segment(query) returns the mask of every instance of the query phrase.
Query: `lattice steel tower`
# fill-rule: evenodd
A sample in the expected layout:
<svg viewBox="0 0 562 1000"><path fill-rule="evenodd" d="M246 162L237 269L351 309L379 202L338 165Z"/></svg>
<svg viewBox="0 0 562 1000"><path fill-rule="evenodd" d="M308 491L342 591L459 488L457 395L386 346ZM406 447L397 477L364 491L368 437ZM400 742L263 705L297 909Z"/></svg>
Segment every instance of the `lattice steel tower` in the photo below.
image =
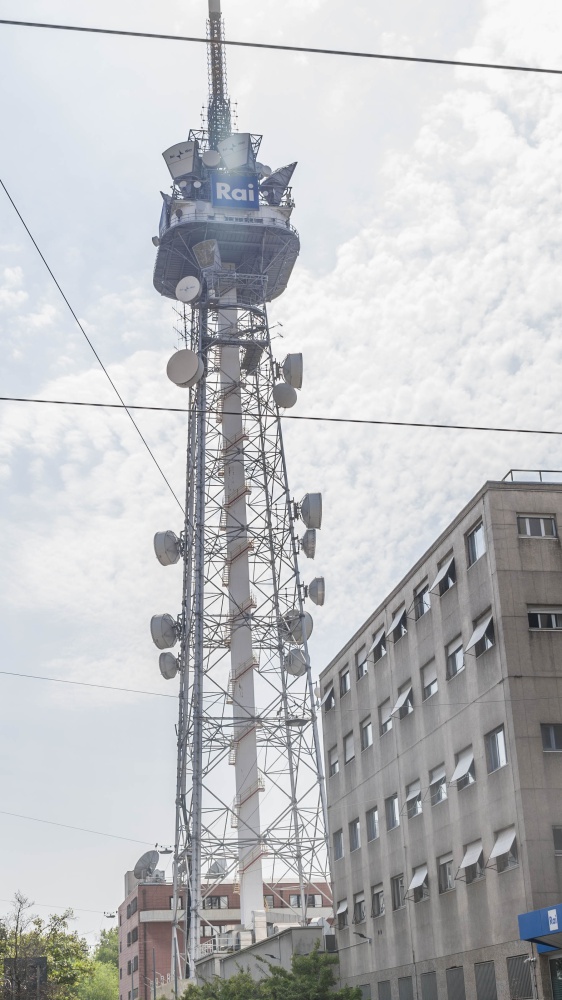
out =
<svg viewBox="0 0 562 1000"><path fill-rule="evenodd" d="M185 524L179 537L169 530L155 536L156 557L165 565L184 560L182 613L156 616L151 621L152 638L161 650L179 643L179 654L161 653L159 666L164 677L180 676L173 914L174 974L194 976L194 964L215 915L203 906L202 886L231 879L240 884L241 904L240 946L267 935L262 884L290 878L300 885L302 923L308 920L306 886L312 881L328 881L323 770L307 642L313 621L302 605L307 596L318 605L324 601L324 581L320 576L305 588L299 574L297 552L313 558L321 514L321 494L311 493L296 505L288 489L279 407L293 406L302 380L302 355L290 354L280 366L273 358L265 303L284 292L299 250L299 238L290 221L293 204L289 182L296 163L272 171L257 160L262 136L232 132L219 0L209 0L208 40L210 88L206 129L191 130L188 139L163 153L173 179L172 195L164 194L153 283L160 293L183 304L182 345L167 364L170 380L189 390L189 408ZM299 518L306 530L298 541Z"/></svg>

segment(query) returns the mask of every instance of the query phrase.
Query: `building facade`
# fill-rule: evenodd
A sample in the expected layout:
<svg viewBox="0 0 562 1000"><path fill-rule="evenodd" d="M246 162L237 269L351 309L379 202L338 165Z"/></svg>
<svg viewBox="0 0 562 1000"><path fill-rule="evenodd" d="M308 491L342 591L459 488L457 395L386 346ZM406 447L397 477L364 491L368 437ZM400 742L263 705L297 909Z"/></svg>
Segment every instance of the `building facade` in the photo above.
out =
<svg viewBox="0 0 562 1000"><path fill-rule="evenodd" d="M506 481L487 483L320 675L337 936L342 982L359 986L374 1000L500 1000L550 996L561 958L534 957L530 943L520 941L517 915L562 901L562 556L559 533L562 522L562 485Z"/></svg>
<svg viewBox="0 0 562 1000"><path fill-rule="evenodd" d="M158 989L171 983L170 960L172 945L172 919L173 887L160 872L140 882L128 871L125 876L125 898L118 910L119 944L119 1000L151 1000L154 984ZM232 949L236 930L241 924L239 884L214 882L203 884L202 929L202 951L212 956L221 953L224 960ZM302 922L303 911L300 887L293 882L263 883L264 910L268 937ZM331 892L328 883L311 883L305 887L307 924L332 916ZM242 943L251 944L251 936Z"/></svg>

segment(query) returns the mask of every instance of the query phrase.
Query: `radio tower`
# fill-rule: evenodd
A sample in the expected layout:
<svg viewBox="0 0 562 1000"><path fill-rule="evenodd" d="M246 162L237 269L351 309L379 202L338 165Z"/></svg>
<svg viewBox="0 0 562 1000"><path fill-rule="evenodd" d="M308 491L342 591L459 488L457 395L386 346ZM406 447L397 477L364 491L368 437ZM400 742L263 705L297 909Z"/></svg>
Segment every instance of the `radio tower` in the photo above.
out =
<svg viewBox="0 0 562 1000"><path fill-rule="evenodd" d="M220 0L209 0L208 39L209 91L206 129L190 130L188 139L163 153L173 180L172 195L164 194L154 278L157 291L181 304L183 344L168 362L168 377L189 392L185 522L179 537L170 530L155 535L155 553L163 566L183 561L182 612L155 616L150 623L153 640L161 650L179 645L178 655L162 652L159 667L165 679L180 675L175 846L173 869L173 978L195 977L194 963L202 953L201 937L211 937L214 913L205 907L203 897L228 877L240 886L241 920L236 942L240 947L267 936L262 886L288 878L300 885L301 906L297 919L307 923L307 884L328 880L323 769L307 641L312 630L312 618L302 605L306 596L318 605L324 602L324 580L319 576L305 588L299 574L297 553L313 558L321 515L321 495L311 492L297 505L289 493L279 409L294 405L302 380L302 354L289 354L281 366L273 359L266 304L284 291L299 251L298 234L289 223L293 205L289 184L295 162L274 171L257 160L262 136L232 132Z"/></svg>

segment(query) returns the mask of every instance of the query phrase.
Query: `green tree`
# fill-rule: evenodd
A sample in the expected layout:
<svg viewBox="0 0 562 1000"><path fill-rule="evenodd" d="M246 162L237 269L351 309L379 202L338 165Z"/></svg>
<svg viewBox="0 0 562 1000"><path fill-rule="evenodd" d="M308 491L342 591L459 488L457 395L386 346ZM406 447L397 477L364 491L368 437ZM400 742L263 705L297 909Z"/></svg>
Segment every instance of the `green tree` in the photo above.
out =
<svg viewBox="0 0 562 1000"><path fill-rule="evenodd" d="M335 989L337 983L334 970L339 961L337 955L320 952L318 942L309 955L293 955L291 972L264 960L264 978L258 981L254 980L247 969L240 968L238 973L225 981L218 977L200 986L189 986L181 1000L361 1000L361 992L360 988L346 987Z"/></svg>
<svg viewBox="0 0 562 1000"><path fill-rule="evenodd" d="M99 962L111 965L119 968L119 936L117 927L113 927L108 930L102 930L100 936L100 940L94 952L94 959Z"/></svg>
<svg viewBox="0 0 562 1000"><path fill-rule="evenodd" d="M118 969L111 962L95 960L91 974L83 978L79 984L76 995L77 1000L118 1000L119 992L119 978Z"/></svg>

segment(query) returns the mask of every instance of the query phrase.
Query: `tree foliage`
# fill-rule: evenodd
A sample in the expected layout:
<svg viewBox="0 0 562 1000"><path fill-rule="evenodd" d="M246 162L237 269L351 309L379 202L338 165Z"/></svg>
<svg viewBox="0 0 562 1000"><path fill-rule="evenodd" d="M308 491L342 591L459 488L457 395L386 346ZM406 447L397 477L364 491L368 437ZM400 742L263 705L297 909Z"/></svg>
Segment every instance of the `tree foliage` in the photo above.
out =
<svg viewBox="0 0 562 1000"><path fill-rule="evenodd" d="M264 978L257 980L253 979L248 969L241 968L237 974L224 981L218 977L200 986L188 987L181 1000L361 1000L361 992L360 988L346 987L335 989L337 981L333 969L339 963L336 955L321 952L317 943L309 955L294 955L292 959L292 967L289 971L264 961Z"/></svg>
<svg viewBox="0 0 562 1000"><path fill-rule="evenodd" d="M15 897L13 910L8 916L0 921L0 970L3 975L4 959L22 959L43 956L47 958L47 1000L76 1000L78 986L83 979L92 976L93 964L86 941L75 932L69 931L68 924L72 917L72 911L68 910L59 915L51 915L45 921L31 913L32 902L18 892Z"/></svg>
<svg viewBox="0 0 562 1000"><path fill-rule="evenodd" d="M76 997L80 1000L117 1000L119 993L119 979L118 968L109 961L94 960L91 975L84 977L78 986Z"/></svg>
<svg viewBox="0 0 562 1000"><path fill-rule="evenodd" d="M100 936L100 941L95 950L94 957L97 962L108 964L114 966L118 969L119 965L119 936L117 927L113 927L107 930L102 930Z"/></svg>

